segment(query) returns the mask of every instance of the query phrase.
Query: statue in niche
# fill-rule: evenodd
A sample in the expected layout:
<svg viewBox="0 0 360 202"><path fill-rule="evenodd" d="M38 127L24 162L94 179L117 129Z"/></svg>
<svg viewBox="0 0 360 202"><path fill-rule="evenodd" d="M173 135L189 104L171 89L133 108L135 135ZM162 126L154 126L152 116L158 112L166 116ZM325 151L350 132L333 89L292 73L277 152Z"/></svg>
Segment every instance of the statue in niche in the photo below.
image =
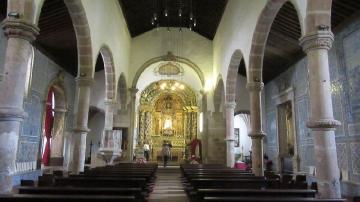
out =
<svg viewBox="0 0 360 202"><path fill-rule="evenodd" d="M291 103L287 103L286 105L285 112L286 124L287 142L287 150L289 155L292 156L294 155L294 145L293 120L292 110Z"/></svg>

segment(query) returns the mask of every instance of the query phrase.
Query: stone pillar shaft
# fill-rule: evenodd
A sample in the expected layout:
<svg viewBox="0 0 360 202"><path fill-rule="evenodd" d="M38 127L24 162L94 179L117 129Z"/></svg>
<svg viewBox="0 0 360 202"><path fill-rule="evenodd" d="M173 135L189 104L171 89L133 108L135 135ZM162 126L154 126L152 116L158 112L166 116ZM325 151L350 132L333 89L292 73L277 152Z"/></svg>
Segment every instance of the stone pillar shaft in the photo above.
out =
<svg viewBox="0 0 360 202"><path fill-rule="evenodd" d="M71 169L73 173L78 173L84 170L86 146L86 137L89 131L88 126L88 117L90 101L91 86L93 82L93 78L86 78L78 77L76 79L77 83L75 109L75 124L74 133L72 139L73 139L72 144L73 142L72 149L72 154Z"/></svg>
<svg viewBox="0 0 360 202"><path fill-rule="evenodd" d="M136 115L135 110L136 94L138 91L138 89L134 88L130 88L129 90L131 95L130 118L130 128L128 136L128 153L129 161L132 161L133 157L134 138L135 132L135 117Z"/></svg>
<svg viewBox="0 0 360 202"><path fill-rule="evenodd" d="M257 176L264 176L263 159L263 138L265 134L262 129L262 119L261 96L261 92L264 86L263 82L252 82L247 84L247 87L249 91L250 101L250 109L251 131L249 134L252 140L252 167L253 173Z"/></svg>
<svg viewBox="0 0 360 202"><path fill-rule="evenodd" d="M227 167L234 167L235 163L235 158L234 143L235 139L234 134L234 110L236 106L236 103L234 102L229 102L225 104L226 110L226 142L227 152L226 150Z"/></svg>
<svg viewBox="0 0 360 202"><path fill-rule="evenodd" d="M331 97L331 84L329 72L328 57L328 51L331 47L333 40L333 34L327 30L320 30L313 33L309 33L300 40L300 43L307 55L308 59L309 85L310 118L307 126L313 130L312 131L314 138L314 149L316 161L316 166L317 170L316 174L320 198L341 198L339 169L338 166L334 129L341 123L333 118L333 113Z"/></svg>
<svg viewBox="0 0 360 202"><path fill-rule="evenodd" d="M8 38L4 67L4 77L0 84L0 157L0 193L6 193L11 191L12 187L12 176L16 170L15 167L16 155L18 147L18 141L21 123L25 116L25 113L23 107L23 100L26 89L25 88L28 75L30 61L33 55L33 48L31 43L38 34L38 28L34 25L19 19L14 19L8 18L1 24L4 30L4 33Z"/></svg>

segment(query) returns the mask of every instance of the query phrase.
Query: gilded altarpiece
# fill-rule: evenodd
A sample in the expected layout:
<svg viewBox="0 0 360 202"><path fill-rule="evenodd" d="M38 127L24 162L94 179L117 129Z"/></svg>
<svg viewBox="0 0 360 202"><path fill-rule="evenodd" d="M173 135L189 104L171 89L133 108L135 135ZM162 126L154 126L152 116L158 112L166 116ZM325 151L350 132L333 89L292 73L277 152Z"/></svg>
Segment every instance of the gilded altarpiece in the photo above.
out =
<svg viewBox="0 0 360 202"><path fill-rule="evenodd" d="M196 139L198 127L197 128L198 108L196 105L196 99L195 95L191 89L187 87L185 89L169 90L159 88L158 82L152 84L146 89L142 93L140 101L139 122L139 142L143 143L147 142L150 146L151 151L150 156L150 161L162 161L162 156L161 152L163 143L166 142L171 143L172 147L172 162L179 163L185 158L186 145L195 137Z"/></svg>

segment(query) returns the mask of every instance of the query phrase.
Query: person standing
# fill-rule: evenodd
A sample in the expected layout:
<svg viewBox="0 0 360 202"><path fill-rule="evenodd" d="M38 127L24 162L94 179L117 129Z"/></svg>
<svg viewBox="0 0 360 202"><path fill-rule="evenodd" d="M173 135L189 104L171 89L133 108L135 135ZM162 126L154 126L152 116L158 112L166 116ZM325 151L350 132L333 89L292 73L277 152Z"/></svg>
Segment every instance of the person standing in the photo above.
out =
<svg viewBox="0 0 360 202"><path fill-rule="evenodd" d="M150 147L147 141L143 146L144 151L144 155L147 162L149 161L150 153Z"/></svg>
<svg viewBox="0 0 360 202"><path fill-rule="evenodd" d="M164 143L163 146L162 150L164 165L164 167L166 167L170 158L171 154L170 144Z"/></svg>

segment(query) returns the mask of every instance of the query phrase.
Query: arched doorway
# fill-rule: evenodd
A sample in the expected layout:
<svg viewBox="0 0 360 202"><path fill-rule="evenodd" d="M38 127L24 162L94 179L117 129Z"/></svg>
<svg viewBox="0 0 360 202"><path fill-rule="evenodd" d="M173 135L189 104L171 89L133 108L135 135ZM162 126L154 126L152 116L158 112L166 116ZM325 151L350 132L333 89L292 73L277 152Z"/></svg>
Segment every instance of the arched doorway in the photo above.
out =
<svg viewBox="0 0 360 202"><path fill-rule="evenodd" d="M148 143L150 146L150 161L162 161L162 153L161 155L162 145L166 142L172 144L172 155L171 164L178 164L188 158L189 152L186 147L191 141L197 138L198 130L198 109L196 96L193 90L187 85L178 81L172 80L161 80L156 82L151 83L145 90L141 92L139 111L138 129L137 147L141 147L142 143ZM197 155L201 157L201 151L198 151Z"/></svg>
<svg viewBox="0 0 360 202"><path fill-rule="evenodd" d="M64 159L64 134L66 115L67 108L66 103L65 91L63 85L63 75L59 74L58 78L54 80L48 89L44 111L43 133L41 154L42 160L42 164L45 166L57 166L62 167Z"/></svg>

